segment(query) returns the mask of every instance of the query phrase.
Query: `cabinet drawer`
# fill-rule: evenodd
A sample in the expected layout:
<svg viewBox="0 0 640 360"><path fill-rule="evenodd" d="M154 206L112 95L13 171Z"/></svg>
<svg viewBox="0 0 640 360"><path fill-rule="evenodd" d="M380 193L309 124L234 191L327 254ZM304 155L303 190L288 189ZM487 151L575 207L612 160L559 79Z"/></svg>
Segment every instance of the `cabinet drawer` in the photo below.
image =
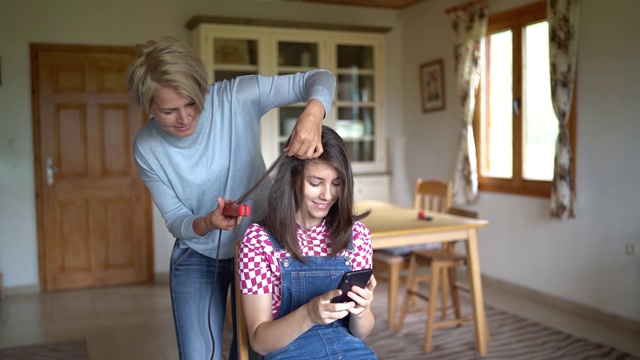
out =
<svg viewBox="0 0 640 360"><path fill-rule="evenodd" d="M358 175L354 176L354 194L355 200L376 200L388 202L390 198L389 194L390 190L390 175L386 174L379 175Z"/></svg>

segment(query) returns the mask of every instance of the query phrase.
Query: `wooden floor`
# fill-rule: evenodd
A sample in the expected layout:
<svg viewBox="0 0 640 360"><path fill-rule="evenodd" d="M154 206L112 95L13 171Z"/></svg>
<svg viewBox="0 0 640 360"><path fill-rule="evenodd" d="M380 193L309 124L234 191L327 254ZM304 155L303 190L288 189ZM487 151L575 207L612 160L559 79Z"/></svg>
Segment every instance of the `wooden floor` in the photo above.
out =
<svg viewBox="0 0 640 360"><path fill-rule="evenodd" d="M177 360L177 353L168 286L164 284L147 285L93 289L52 293L15 295L5 294L5 298L0 301L0 347L86 338L90 360L116 360L126 359ZM538 303L520 295L511 293L500 287L485 283L484 290L486 303L585 338L622 350L640 357L640 333L623 330L543 304ZM386 297L386 286L381 284L375 297ZM228 349L229 341L225 339L224 347ZM379 315L377 321L387 321Z"/></svg>
<svg viewBox="0 0 640 360"><path fill-rule="evenodd" d="M370 336L365 340L378 355L380 359L393 359L398 360L413 359L490 360L562 360L595 359L640 360L640 332L616 330L594 321L586 321L583 317L567 316L566 311L562 312L557 309L546 309L538 304L505 294L498 294L492 286L488 285L484 295L506 306L497 308L494 301L485 303L485 308L490 336L487 355L482 358L477 352L473 325L468 323L458 327L439 328L434 330L431 351L425 354L423 348L426 320L426 313L414 313L407 316L402 330L399 334L387 327L386 304L386 297L376 296L372 309L376 317L376 324ZM463 317L472 315L471 302L467 293L463 293L461 297ZM386 288L386 283L380 283L379 288L383 293ZM442 316L438 312L436 321ZM450 311L447 318L453 318ZM551 328L550 323L557 325Z"/></svg>

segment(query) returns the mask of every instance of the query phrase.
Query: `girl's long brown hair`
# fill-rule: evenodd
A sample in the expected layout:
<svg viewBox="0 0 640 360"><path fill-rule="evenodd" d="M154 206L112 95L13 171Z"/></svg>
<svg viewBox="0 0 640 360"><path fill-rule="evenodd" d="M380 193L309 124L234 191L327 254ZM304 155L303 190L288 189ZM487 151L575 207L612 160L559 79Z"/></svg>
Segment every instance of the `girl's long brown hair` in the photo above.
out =
<svg viewBox="0 0 640 360"><path fill-rule="evenodd" d="M354 214L353 177L351 166L344 141L333 129L323 125L322 132L322 145L324 150L318 159L303 160L293 157L287 157L281 161L276 171L268 199L267 207L263 217L258 223L268 231L281 243L288 252L301 261L307 262L300 252L296 230L295 212L299 210L305 214L303 199L305 169L311 161L318 161L331 165L335 168L341 181L340 193L337 201L330 209L325 219L326 225L329 230L329 239L332 245L330 255L334 256L339 252L347 248L352 235L352 224L368 215L370 211L359 214ZM302 227L306 230L303 217Z"/></svg>

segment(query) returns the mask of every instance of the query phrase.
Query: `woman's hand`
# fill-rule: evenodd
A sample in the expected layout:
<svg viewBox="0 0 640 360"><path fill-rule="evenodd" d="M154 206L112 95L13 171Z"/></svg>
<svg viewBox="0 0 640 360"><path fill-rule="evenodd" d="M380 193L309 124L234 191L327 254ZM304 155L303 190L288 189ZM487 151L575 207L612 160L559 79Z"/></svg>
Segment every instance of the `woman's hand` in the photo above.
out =
<svg viewBox="0 0 640 360"><path fill-rule="evenodd" d="M197 235L202 236L216 229L231 230L235 228L242 218L241 216L236 217L234 216L226 216L222 214L223 209L226 204L232 204L233 200L226 200L221 197L217 198L218 205L215 209L205 216L196 219L193 223L193 230Z"/></svg>
<svg viewBox="0 0 640 360"><path fill-rule="evenodd" d="M315 99L310 99L298 119L291 133L291 139L288 146L284 150L288 156L294 156L300 159L310 159L319 157L323 151L321 140L322 127L322 123L325 113L325 109L321 102Z"/></svg>

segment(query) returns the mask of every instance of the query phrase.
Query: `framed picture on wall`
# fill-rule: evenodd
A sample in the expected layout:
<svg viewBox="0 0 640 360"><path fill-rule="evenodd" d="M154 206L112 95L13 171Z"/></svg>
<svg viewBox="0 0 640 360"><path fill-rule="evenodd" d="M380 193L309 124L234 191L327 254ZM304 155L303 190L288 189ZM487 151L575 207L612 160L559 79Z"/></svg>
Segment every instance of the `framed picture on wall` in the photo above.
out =
<svg viewBox="0 0 640 360"><path fill-rule="evenodd" d="M420 65L420 80L421 102L423 112L427 112L444 109L445 105L444 80L443 75L443 61L440 59Z"/></svg>

